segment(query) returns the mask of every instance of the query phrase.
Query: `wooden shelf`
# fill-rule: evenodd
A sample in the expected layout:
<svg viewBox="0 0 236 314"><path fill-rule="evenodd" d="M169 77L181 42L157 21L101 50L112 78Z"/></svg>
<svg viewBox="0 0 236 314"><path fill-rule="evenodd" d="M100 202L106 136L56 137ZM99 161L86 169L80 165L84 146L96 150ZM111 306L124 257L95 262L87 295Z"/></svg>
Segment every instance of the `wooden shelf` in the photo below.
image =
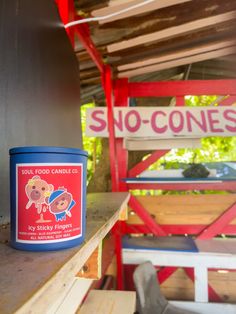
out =
<svg viewBox="0 0 236 314"><path fill-rule="evenodd" d="M100 314L117 314L119 313L132 314L135 312L136 304L136 293L133 291L125 291L103 290L91 290L82 306L78 311L77 314L89 314L93 313Z"/></svg>
<svg viewBox="0 0 236 314"><path fill-rule="evenodd" d="M0 265L1 269L0 276L0 313L5 314L14 312L19 309L18 313L28 313L33 311L35 313L46 313L46 310L57 300L62 296L71 281L82 267L86 261L119 218L119 214L127 205L129 197L129 193L125 192L117 193L98 193L88 194L87 201L87 229L84 243L80 246L65 250L50 252L27 252L14 250L6 243L9 238L9 227L4 228L0 225Z"/></svg>
<svg viewBox="0 0 236 314"><path fill-rule="evenodd" d="M128 178L124 180L127 183L130 190L147 190L151 189L158 190L173 190L177 191L188 190L219 190L236 191L236 179L224 181L219 179L213 180L199 179L201 180L183 180L179 179L179 181L175 180L171 180L170 178L163 180L159 178L154 179L150 178Z"/></svg>
<svg viewBox="0 0 236 314"><path fill-rule="evenodd" d="M141 174L139 177L133 177L125 178L121 179L128 184L129 189L142 189L146 190L150 189L173 190L222 190L235 191L236 187L236 162L212 162L203 164L211 171L213 170L217 174L214 176L210 176L206 178L189 178L173 176L174 177L166 176L161 176L164 172L153 171L148 173L154 173L157 175L149 175L145 176Z"/></svg>

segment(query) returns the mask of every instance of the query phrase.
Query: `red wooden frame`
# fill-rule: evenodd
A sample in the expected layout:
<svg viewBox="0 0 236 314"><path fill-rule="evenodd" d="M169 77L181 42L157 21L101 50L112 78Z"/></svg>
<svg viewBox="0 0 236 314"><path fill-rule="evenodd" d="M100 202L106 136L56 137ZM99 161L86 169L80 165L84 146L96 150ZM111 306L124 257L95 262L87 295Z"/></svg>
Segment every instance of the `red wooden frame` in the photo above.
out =
<svg viewBox="0 0 236 314"><path fill-rule="evenodd" d="M124 191L129 189L153 189L186 190L195 189L236 190L236 182L208 183L191 183L173 184L163 183L151 184L125 183L120 179L130 176L136 176L146 169L150 165L157 160L167 152L167 150L157 151L128 171L128 153L123 149L121 139L115 139L113 108L115 106L128 106L128 97L163 97L176 96L176 106L182 106L185 104L184 95L230 95L230 97L220 102L221 105L229 105L236 100L236 80L180 81L158 82L147 82L129 83L128 79L112 80L112 75L111 68L103 63L101 56L90 37L88 24L81 24L66 30L72 44L74 47L74 37L76 33L84 47L98 68L101 74L102 82L107 102L108 114L108 122L112 187L112 191ZM131 232L133 233L140 232L146 233L151 231L154 235L164 236L170 233L180 234L184 233L193 234L198 234L197 238L202 239L211 238L221 232L228 232L235 235L235 225L229 225L229 223L236 215L236 203L228 209L209 226L195 225L181 226L159 225L132 195L130 201L130 205L147 225L138 225L134 226L126 225L122 222L117 223L113 230L116 241L117 266L118 272L117 278L118 282L118 289L123 289L123 281L121 235ZM64 24L75 19L82 19L75 13L73 0L56 0L61 18ZM163 268L159 274L160 280L164 282L177 268ZM209 288L210 298L216 301L221 299L210 286ZM185 269L187 275L193 280L193 271L190 269Z"/></svg>
<svg viewBox="0 0 236 314"><path fill-rule="evenodd" d="M133 82L129 83L129 97L166 97L175 96L175 97L187 95L236 95L236 80L198 80L182 81L148 82Z"/></svg>
<svg viewBox="0 0 236 314"><path fill-rule="evenodd" d="M144 160L135 165L133 168L128 171L128 176L131 177L135 177L145 170L151 165L167 153L170 150L158 150L160 151L156 151L153 153L148 157Z"/></svg>
<svg viewBox="0 0 236 314"><path fill-rule="evenodd" d="M225 233L225 226L227 226L236 216L236 203L235 203L230 207L222 214L212 223L201 231L199 235L198 234L197 239L210 239L221 233Z"/></svg>

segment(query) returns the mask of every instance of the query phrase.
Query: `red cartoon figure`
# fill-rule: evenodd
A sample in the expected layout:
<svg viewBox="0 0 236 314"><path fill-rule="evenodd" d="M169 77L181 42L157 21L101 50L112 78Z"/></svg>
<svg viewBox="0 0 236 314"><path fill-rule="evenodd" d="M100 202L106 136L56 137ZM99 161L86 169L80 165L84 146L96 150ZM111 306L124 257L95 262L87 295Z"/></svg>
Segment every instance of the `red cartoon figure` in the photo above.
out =
<svg viewBox="0 0 236 314"><path fill-rule="evenodd" d="M68 190L63 187L59 187L58 190L54 191L50 196L48 199L49 209L51 213L55 215L56 221L59 221L66 220L66 215L70 217L72 216L71 212L70 212L72 208L76 203L73 199L73 197L71 193L70 193L66 191Z"/></svg>
<svg viewBox="0 0 236 314"><path fill-rule="evenodd" d="M41 179L40 176L35 176L30 179L25 187L25 191L28 198L28 202L25 209L29 209L34 203L37 210L37 214L41 214L43 208L43 212L44 211L47 211L45 210L47 209L42 207L43 204L46 204L46 200L50 195L53 191L53 189L54 189L52 184L48 184L46 181Z"/></svg>

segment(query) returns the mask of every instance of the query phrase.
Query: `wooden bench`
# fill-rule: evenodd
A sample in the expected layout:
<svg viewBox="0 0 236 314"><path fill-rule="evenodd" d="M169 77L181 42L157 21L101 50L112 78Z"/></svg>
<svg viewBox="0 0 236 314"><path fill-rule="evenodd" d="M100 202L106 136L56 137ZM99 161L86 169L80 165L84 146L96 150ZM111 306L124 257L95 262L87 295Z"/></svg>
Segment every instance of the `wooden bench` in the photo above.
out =
<svg viewBox="0 0 236 314"><path fill-rule="evenodd" d="M132 291L124 291L102 290L91 290L82 306L78 311L77 314L89 314L93 313L100 314L119 314L123 313L128 314L132 314L135 312L136 302L136 293Z"/></svg>
<svg viewBox="0 0 236 314"><path fill-rule="evenodd" d="M159 266L182 267L190 267L194 268L195 286L195 302L206 303L208 302L208 269L212 268L219 269L236 269L236 239L229 239L225 240L221 239L212 239L210 240L196 240L195 242L198 248L199 252L187 252L167 251L148 249L149 250L141 249L123 249L123 258L124 264L133 264L137 265L150 260L154 265ZM236 313L236 306L232 309L235 311L231 313Z"/></svg>

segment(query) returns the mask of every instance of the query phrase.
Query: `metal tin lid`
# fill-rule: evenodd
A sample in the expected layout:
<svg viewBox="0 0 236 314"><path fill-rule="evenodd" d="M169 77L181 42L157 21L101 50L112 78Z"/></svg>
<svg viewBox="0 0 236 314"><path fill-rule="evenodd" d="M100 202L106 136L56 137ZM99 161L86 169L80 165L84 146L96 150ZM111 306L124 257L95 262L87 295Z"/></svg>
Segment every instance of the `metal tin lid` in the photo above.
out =
<svg viewBox="0 0 236 314"><path fill-rule="evenodd" d="M10 149L9 152L10 155L16 154L33 153L49 153L68 154L72 154L88 156L88 152L77 148L58 147L50 146L27 146L25 147L15 147Z"/></svg>

